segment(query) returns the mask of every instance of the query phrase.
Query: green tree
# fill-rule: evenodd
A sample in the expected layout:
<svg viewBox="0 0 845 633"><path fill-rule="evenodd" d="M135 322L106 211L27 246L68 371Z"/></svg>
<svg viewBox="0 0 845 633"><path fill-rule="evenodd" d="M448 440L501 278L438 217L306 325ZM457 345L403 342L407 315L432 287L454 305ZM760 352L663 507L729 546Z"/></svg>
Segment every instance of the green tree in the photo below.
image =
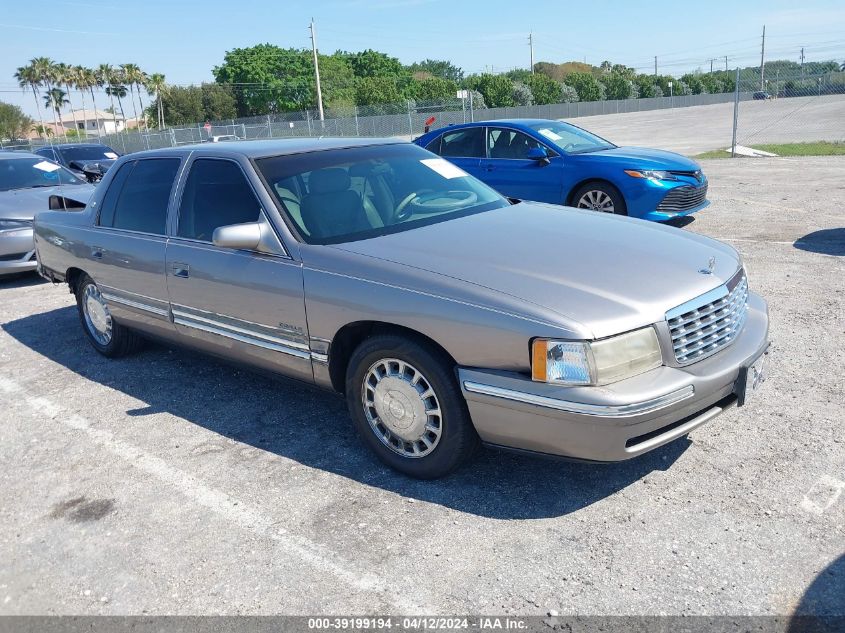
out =
<svg viewBox="0 0 845 633"><path fill-rule="evenodd" d="M587 73L592 74L596 69L591 65L581 62L572 61L560 64L544 62L537 62L534 67L536 73L543 74L556 81L560 82L567 76L576 72Z"/></svg>
<svg viewBox="0 0 845 633"><path fill-rule="evenodd" d="M481 74L469 77L466 81L468 87L481 93L484 98L486 106L490 108L509 107L515 105L513 99L513 82L504 75Z"/></svg>
<svg viewBox="0 0 845 633"><path fill-rule="evenodd" d="M163 119L170 125L183 125L194 124L206 120L203 102L203 96L201 88L196 86L173 86L166 92L162 92L159 97L162 104Z"/></svg>
<svg viewBox="0 0 845 633"><path fill-rule="evenodd" d="M560 84L561 94L560 103L574 103L579 101L579 97L576 89L569 85L565 84Z"/></svg>
<svg viewBox="0 0 845 633"><path fill-rule="evenodd" d="M155 112L155 118L157 123L157 127L161 130L165 126L161 101L161 96L169 90L168 86L166 82L165 75L160 73L153 73L147 78L146 87L148 94L154 98ZM234 100L234 95L231 96Z"/></svg>
<svg viewBox="0 0 845 633"><path fill-rule="evenodd" d="M238 116L237 109L237 103L233 91L230 86L207 83L203 83L200 88L203 116L198 120L215 120L232 119Z"/></svg>
<svg viewBox="0 0 845 633"><path fill-rule="evenodd" d="M606 89L606 97L609 99L621 100L633 97L633 82L625 77L624 75L615 71L609 73L604 75L599 79Z"/></svg>
<svg viewBox="0 0 845 633"><path fill-rule="evenodd" d="M604 99L604 88L592 74L576 72L565 76L564 83L572 87L576 90L580 101L596 101Z"/></svg>
<svg viewBox="0 0 845 633"><path fill-rule="evenodd" d="M359 78L374 77L410 77L410 72L404 68L397 58L388 55L371 49L362 51L354 53L344 52L337 52L337 56L345 59L352 69L355 76Z"/></svg>
<svg viewBox="0 0 845 633"><path fill-rule="evenodd" d="M519 82L514 82L512 85L512 99L515 105L520 106L529 106L534 104L534 98L530 87L523 83Z"/></svg>
<svg viewBox="0 0 845 633"><path fill-rule="evenodd" d="M444 101L456 98L458 87L454 81L447 80L433 76L429 78L421 80L415 80L410 87L410 96L417 101Z"/></svg>
<svg viewBox="0 0 845 633"><path fill-rule="evenodd" d="M390 113L402 111L407 106L405 98L399 88L396 78L390 77L363 77L356 80L356 103L360 106L370 106L370 113Z"/></svg>
<svg viewBox="0 0 845 633"><path fill-rule="evenodd" d="M561 84L553 80L544 74L536 73L527 78L525 83L529 86L532 92L535 104L542 105L561 102Z"/></svg>
<svg viewBox="0 0 845 633"><path fill-rule="evenodd" d="M2 102L0 102L0 139L6 139L13 140L25 137L33 125L34 121L22 111L20 107Z"/></svg>
<svg viewBox="0 0 845 633"><path fill-rule="evenodd" d="M460 84L464 77L463 70L448 61L440 60L425 59L425 60L411 64L408 68L409 73L429 73L431 76Z"/></svg>
<svg viewBox="0 0 845 633"><path fill-rule="evenodd" d="M29 88L31 91L36 104L36 108L41 126L42 130L47 129L44 120L39 99L39 88L41 84L41 78L34 64L34 60L31 60L29 65L17 68L16 72L14 76L21 88L25 90Z"/></svg>

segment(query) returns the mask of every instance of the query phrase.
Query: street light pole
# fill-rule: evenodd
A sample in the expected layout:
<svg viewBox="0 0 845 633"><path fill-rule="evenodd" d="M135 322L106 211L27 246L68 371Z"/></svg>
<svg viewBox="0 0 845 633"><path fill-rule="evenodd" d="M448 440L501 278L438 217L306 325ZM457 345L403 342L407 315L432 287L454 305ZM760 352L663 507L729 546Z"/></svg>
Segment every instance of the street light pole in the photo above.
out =
<svg viewBox="0 0 845 633"><path fill-rule="evenodd" d="M313 17L310 24L313 57L315 73L317 98L319 117L320 121L324 122L324 114L320 79L317 50L315 28Z"/></svg>

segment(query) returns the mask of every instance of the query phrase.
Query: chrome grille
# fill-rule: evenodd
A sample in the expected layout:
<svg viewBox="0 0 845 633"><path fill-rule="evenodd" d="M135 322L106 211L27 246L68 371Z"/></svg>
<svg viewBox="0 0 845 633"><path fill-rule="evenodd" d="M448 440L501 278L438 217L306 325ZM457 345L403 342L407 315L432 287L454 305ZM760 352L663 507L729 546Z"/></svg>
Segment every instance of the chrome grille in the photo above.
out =
<svg viewBox="0 0 845 633"><path fill-rule="evenodd" d="M668 212L683 212L694 208L704 203L706 199L707 191L707 184L700 187L686 186L677 187L669 191L657 207L657 211Z"/></svg>
<svg viewBox="0 0 845 633"><path fill-rule="evenodd" d="M688 364L707 357L733 341L742 329L746 319L748 288L744 271L741 270L731 281L700 297L675 308L666 314L671 336L675 358L679 364Z"/></svg>

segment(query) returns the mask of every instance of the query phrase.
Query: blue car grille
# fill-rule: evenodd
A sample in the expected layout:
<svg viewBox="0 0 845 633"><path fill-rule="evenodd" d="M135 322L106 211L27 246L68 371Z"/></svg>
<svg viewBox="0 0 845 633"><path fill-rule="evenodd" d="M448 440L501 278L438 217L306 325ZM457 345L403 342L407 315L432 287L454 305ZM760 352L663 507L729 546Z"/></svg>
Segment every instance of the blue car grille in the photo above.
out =
<svg viewBox="0 0 845 633"><path fill-rule="evenodd" d="M707 183L700 187L686 186L676 187L669 191L657 207L657 211L673 213L686 211L697 207L705 202L707 193Z"/></svg>
<svg viewBox="0 0 845 633"><path fill-rule="evenodd" d="M747 313L748 284L742 269L732 280L714 291L700 297L701 303L697 299L687 303L667 313L667 320L670 330L675 358L679 364L689 364L713 354L733 341L743 328Z"/></svg>

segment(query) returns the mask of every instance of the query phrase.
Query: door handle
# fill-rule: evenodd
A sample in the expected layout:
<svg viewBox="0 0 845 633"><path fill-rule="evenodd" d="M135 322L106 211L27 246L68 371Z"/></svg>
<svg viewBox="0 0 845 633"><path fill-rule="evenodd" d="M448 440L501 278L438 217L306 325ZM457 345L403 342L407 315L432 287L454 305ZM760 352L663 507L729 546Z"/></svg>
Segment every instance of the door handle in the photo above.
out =
<svg viewBox="0 0 845 633"><path fill-rule="evenodd" d="M189 265L181 263L172 263L172 273L174 277L189 278L190 276L190 269Z"/></svg>
<svg viewBox="0 0 845 633"><path fill-rule="evenodd" d="M102 248L97 246L93 246L91 250L91 256L96 259L102 259L105 251L106 250Z"/></svg>

